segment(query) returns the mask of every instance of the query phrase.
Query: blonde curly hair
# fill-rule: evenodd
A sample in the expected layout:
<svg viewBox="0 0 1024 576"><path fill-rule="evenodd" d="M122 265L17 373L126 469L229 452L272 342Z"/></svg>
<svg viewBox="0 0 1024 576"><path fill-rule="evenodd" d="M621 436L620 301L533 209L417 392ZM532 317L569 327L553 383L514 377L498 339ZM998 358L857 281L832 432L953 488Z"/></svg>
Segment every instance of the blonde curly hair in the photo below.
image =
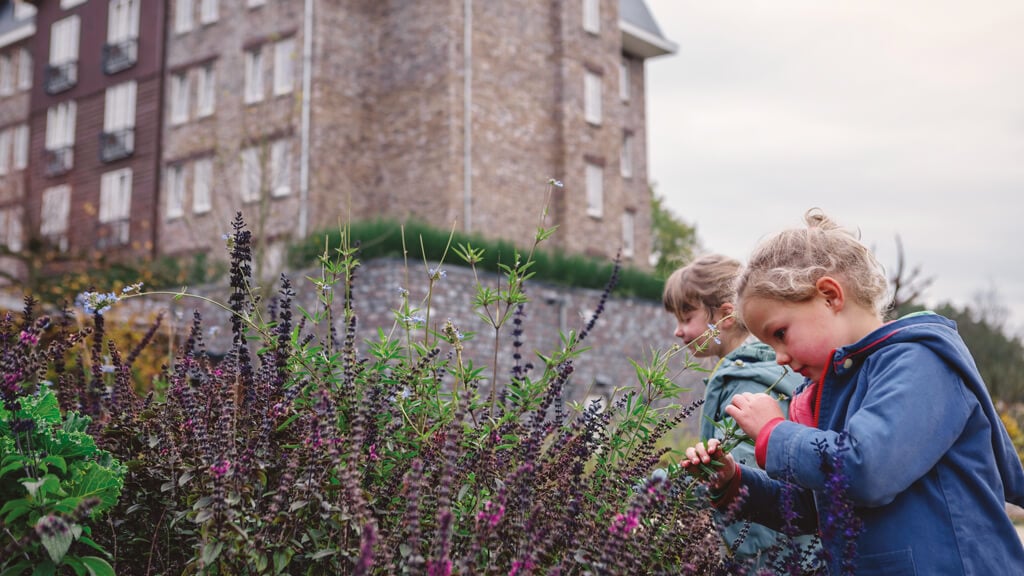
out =
<svg viewBox="0 0 1024 576"><path fill-rule="evenodd" d="M745 269L739 277L736 288L737 300L747 297L760 297L800 303L812 298L816 292L816 282L826 275L841 281L851 300L873 311L879 318L883 317L888 301L888 284L884 269L872 253L859 239L857 234L842 228L818 208L812 208L804 214L807 227L784 230L762 241L752 254Z"/></svg>

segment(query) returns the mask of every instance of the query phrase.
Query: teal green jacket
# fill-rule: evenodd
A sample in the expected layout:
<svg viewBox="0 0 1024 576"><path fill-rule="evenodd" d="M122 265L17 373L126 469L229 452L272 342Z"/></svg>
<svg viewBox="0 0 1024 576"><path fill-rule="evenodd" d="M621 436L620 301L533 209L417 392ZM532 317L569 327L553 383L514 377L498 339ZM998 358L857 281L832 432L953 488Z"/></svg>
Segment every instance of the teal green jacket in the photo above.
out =
<svg viewBox="0 0 1024 576"><path fill-rule="evenodd" d="M728 418L725 409L735 395L747 392L762 393L774 385L772 393L786 397L780 403L784 413L788 413L788 400L796 388L803 383L804 378L776 363L774 351L767 345L758 341L749 341L723 358L707 379L700 432L702 440L722 437L722 432L713 424ZM740 557L754 557L773 545L780 535L776 532L758 524L753 524L745 540L735 552ZM753 444L741 443L731 453L736 461L753 467L757 467ZM744 523L738 522L725 527L721 533L725 544L731 548Z"/></svg>

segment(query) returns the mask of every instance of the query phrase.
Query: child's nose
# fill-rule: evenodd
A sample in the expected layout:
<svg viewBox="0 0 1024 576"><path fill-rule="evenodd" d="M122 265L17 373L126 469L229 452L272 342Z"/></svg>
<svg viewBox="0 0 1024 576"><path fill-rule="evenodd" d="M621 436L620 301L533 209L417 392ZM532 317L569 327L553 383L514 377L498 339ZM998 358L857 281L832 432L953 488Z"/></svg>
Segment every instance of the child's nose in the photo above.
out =
<svg viewBox="0 0 1024 576"><path fill-rule="evenodd" d="M685 334L684 327L682 323L677 323L677 325L674 334L677 338L684 338Z"/></svg>
<svg viewBox="0 0 1024 576"><path fill-rule="evenodd" d="M790 363L791 359L785 351L780 351L776 350L776 358L777 364L782 365L787 365Z"/></svg>

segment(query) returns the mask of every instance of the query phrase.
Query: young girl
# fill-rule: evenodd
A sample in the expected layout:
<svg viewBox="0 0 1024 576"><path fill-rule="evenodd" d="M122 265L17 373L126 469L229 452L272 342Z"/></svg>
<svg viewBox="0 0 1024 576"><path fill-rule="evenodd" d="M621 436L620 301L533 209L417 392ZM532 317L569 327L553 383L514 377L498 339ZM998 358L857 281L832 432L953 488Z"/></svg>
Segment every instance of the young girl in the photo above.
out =
<svg viewBox="0 0 1024 576"><path fill-rule="evenodd" d="M807 378L794 400L790 421L784 419L774 400L763 394L739 394L725 410L756 442L756 460L765 470L735 464L734 457L721 453L715 440L688 448L686 466L716 459L723 463L711 482L717 506L724 506L743 485L749 490L740 512L754 521L776 527L784 525L786 507L798 515L796 523L805 530L819 530L830 559L832 574L844 573L844 557L858 575L1024 574L1024 547L1005 511L1005 501L1024 506L1024 471L971 356L951 321L932 313L917 313L886 324L882 319L887 290L884 273L866 246L814 209L806 214L807 228L785 231L767 240L755 251L737 286L739 313L752 333L775 349L777 360ZM822 467L823 455L833 462L846 480L846 489L839 495ZM841 497L846 497L862 527L834 526L841 512ZM855 554L844 543L844 536L855 536Z"/></svg>
<svg viewBox="0 0 1024 576"><path fill-rule="evenodd" d="M702 358L721 358L706 382L700 432L702 439L721 438L724 433L714 424L723 422L727 417L725 409L736 394L772 391L788 398L802 381L800 377L779 366L770 347L754 339L734 314L735 286L741 267L737 260L722 255L712 254L698 258L688 265L675 271L666 281L663 296L664 308L678 320L675 333L690 349L694 356ZM781 536L776 532L762 526L752 525L739 547L732 552L740 559L755 559L754 567L765 566L763 555ZM744 522L738 522L724 527L721 533L724 543L731 547L740 535ZM754 448L747 444L741 444L732 451L733 458L754 466ZM782 401L780 409L785 411L788 401Z"/></svg>

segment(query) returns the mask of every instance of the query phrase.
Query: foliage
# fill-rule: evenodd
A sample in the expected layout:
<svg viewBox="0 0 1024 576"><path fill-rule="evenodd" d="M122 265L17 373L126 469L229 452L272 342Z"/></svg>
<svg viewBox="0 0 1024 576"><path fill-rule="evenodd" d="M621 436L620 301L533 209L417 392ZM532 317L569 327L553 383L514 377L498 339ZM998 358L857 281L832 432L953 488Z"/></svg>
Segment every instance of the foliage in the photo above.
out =
<svg viewBox="0 0 1024 576"><path fill-rule="evenodd" d="M652 191L651 199L652 217L652 255L656 257L655 274L660 278L667 278L675 269L685 265L692 260L699 246L696 227L690 225L675 215L665 204L665 198ZM661 297L659 293L655 298Z"/></svg>
<svg viewBox="0 0 1024 576"><path fill-rule="evenodd" d="M65 359L67 348L51 350L51 369L62 407L77 407L94 418L88 432L127 466L122 493L107 522L92 531L99 546L116 552L110 561L118 574L553 574L732 574L744 570L738 561L723 554L702 483L674 466L653 475L649 472L669 450L656 448L659 439L700 407L668 404L681 390L667 375L678 370L679 347L634 362L637 383L617 389L607 405L563 406L561 398L607 303L619 271L617 265L588 323L561 336L561 347L530 359L523 352L529 301L522 287L535 276L537 246L555 231L540 226L529 254L510 252L501 260L501 283L493 286L479 276L471 295L496 355L504 349L498 342L511 337L514 367L502 374L465 355L463 344L477 334L448 320L440 331L429 330L432 288L446 279L445 264L453 254L477 271L487 253L473 244L448 241L434 268L423 267L428 297L415 302L401 289L393 329L358 337L358 309L351 287L359 281L360 255L347 231L318 257L322 274L310 280L319 300L314 308L293 310L293 284L283 277L277 295L264 303L252 279L252 239L239 214L230 241L230 297L232 348L219 363L206 354L199 311L167 374L166 400L139 396L129 380L138 353L122 356L106 339L103 311L123 299L144 295L136 284L119 293L87 293L79 300L92 314L93 326L76 359ZM174 298L194 298L182 290Z"/></svg>
<svg viewBox="0 0 1024 576"><path fill-rule="evenodd" d="M108 452L100 449L86 430L91 418L70 411L62 415L56 397L48 382L39 382L38 376L44 372L46 353L40 350L40 333L50 326L48 317L33 318L34 303L29 300L20 327L9 313L0 324L0 361L3 367L0 413L0 516L4 539L0 549L0 569L4 575L17 575L33 570L33 574L53 574L62 566L71 568L75 574L114 574L110 563L94 553L107 554L92 539L93 522L116 503L122 486L124 469ZM63 330L48 347L50 354L57 354L78 342L78 337ZM83 554L83 546L90 546L92 554Z"/></svg>
<svg viewBox="0 0 1024 576"><path fill-rule="evenodd" d="M331 231L314 234L307 240L294 246L290 252L290 263L298 269L319 261L325 243L334 246L340 245L342 233L359 240L360 259L365 260L384 257L411 257L416 260L440 261L452 243L475 246L484 254L476 266L482 271L502 273L502 266L510 266L518 250L511 242L486 239L480 236L441 230L416 221L403 223L387 220L353 222L345 232ZM578 287L602 289L611 274L613 266L606 261L557 251L535 250L533 259L532 271L536 280ZM632 296L650 299L661 299L662 279L638 268L620 268L615 294L619 296ZM418 241L408 246L405 238L414 238Z"/></svg>
<svg viewBox="0 0 1024 576"><path fill-rule="evenodd" d="M0 273L0 277L16 283L28 294L44 304L59 306L63 302L69 302L78 294L97 285L127 284L142 281L148 286L167 287L206 282L218 277L223 272L221 264L208 260L206 253L201 252L188 257L174 257L166 256L144 261L110 259L109 255L100 251L89 254L71 254L63 253L35 239L21 252L13 253L0 247L0 252L7 257L20 259L25 265L26 277L16 277L9 273Z"/></svg>

